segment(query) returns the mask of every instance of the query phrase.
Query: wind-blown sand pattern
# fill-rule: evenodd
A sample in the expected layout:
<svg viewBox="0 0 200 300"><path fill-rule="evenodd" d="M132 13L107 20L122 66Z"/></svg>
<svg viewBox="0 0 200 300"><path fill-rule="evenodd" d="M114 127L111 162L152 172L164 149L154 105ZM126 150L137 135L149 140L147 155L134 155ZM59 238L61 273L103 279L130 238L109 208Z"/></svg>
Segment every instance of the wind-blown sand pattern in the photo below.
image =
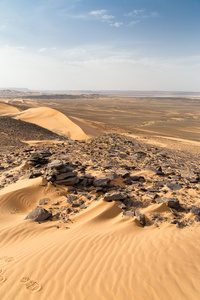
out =
<svg viewBox="0 0 200 300"><path fill-rule="evenodd" d="M1 180L5 178L4 173L9 174L0 193L0 294L2 300L49 299L66 299L79 300L94 299L101 300L108 299L125 300L139 299L166 300L199 299L200 285L199 277L200 263L199 215L190 212L191 208L199 206L199 164L195 157L191 157L187 154L149 146L123 135L111 134L85 141L70 141L64 145L52 145L26 146L16 168L6 164L7 158L15 157L15 149L12 155L5 152L1 164L3 168ZM25 220L26 216L36 207L44 208L53 216L44 221ZM117 193L113 201L108 200L113 191ZM74 182L73 186L67 185L69 179ZM61 184L66 177L65 185ZM164 201L166 197L171 203Z"/></svg>
<svg viewBox="0 0 200 300"><path fill-rule="evenodd" d="M15 115L14 118L33 123L52 131L58 134L64 135L73 139L77 139L79 140L88 138L88 137L83 131L80 127L70 120L70 119L60 112L54 109L52 109L48 107L41 107L37 108L31 108L21 112Z"/></svg>

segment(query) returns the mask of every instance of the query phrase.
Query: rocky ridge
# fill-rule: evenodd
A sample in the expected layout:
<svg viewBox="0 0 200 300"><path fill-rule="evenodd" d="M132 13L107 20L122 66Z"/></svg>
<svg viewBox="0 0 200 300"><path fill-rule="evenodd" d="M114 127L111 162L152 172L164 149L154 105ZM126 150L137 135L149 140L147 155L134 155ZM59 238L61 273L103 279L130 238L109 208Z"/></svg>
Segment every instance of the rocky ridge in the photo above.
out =
<svg viewBox="0 0 200 300"><path fill-rule="evenodd" d="M14 119L8 116L0 116L0 129L1 127L0 134L0 149L7 147L22 147L26 144L21 141L36 140L67 140L67 138L63 136L57 134L53 132L35 124L19 120Z"/></svg>
<svg viewBox="0 0 200 300"><path fill-rule="evenodd" d="M130 218L137 222L140 227L154 226L158 227L165 223L169 223L178 227L192 226L200 221L200 166L198 158L190 155L189 153L161 148L139 142L131 138L117 134L110 134L82 141L68 140L59 145L25 146L21 148L16 148L11 152L6 151L0 155L0 189L20 179L27 178L31 179L41 176L45 178L45 185L50 184L59 192L61 190L66 199L60 202L53 203L51 199L45 198L40 200L37 207L26 217L41 222L47 220L56 222L56 227L60 228L73 221L73 216L85 209L93 202L102 200L106 202L117 201L122 218Z"/></svg>

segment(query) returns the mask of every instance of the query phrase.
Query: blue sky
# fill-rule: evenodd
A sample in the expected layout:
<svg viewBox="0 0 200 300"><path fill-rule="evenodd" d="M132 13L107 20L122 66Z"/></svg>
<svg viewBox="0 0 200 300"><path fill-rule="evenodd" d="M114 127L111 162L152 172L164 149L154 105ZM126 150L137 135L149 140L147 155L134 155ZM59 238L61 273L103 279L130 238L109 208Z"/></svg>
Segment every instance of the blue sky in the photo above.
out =
<svg viewBox="0 0 200 300"><path fill-rule="evenodd" d="M200 91L200 0L80 0L0 0L0 87L26 87L32 89L65 90L155 90L178 91Z"/></svg>

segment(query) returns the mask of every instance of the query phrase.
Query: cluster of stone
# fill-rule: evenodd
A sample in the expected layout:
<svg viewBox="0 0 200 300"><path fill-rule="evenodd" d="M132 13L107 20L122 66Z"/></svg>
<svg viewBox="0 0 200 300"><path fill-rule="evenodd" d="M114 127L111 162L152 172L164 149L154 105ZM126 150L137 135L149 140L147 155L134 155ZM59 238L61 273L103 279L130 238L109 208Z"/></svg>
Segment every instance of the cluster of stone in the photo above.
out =
<svg viewBox="0 0 200 300"><path fill-rule="evenodd" d="M2 170L0 170L2 177L0 184L2 188L22 177L31 178L42 176L58 190L66 185L66 203L55 203L42 199L38 204L44 206L52 213L52 217L57 216L62 220L67 219L72 215L87 207L92 201L96 201L102 199L107 202L114 201L119 201L118 205L123 212L122 216L137 219L142 226L155 225L164 222L171 222L171 224L184 225L200 221L200 215L197 204L200 196L200 166L198 157L192 156L188 153L182 153L160 148L139 142L123 135L115 134L110 134L84 141L69 141L64 144L60 144L48 146L29 146L22 152L13 151L4 155L0 153ZM165 204L170 214L154 213L149 213L144 216L141 211L152 204ZM27 168L22 168L12 173L12 167L22 164L25 160L27 163Z"/></svg>
<svg viewBox="0 0 200 300"><path fill-rule="evenodd" d="M45 176L46 180L55 184L68 186L72 186L78 183L79 182L79 178L77 177L78 173L73 171L74 169L67 163L64 164L61 160L54 160L47 165L47 170Z"/></svg>
<svg viewBox="0 0 200 300"><path fill-rule="evenodd" d="M27 161L27 162L30 166L39 167L42 165L43 165L47 164L49 160L48 159L49 156L51 156L51 154L47 149L46 151L42 150L43 151L37 152L32 153L28 160Z"/></svg>

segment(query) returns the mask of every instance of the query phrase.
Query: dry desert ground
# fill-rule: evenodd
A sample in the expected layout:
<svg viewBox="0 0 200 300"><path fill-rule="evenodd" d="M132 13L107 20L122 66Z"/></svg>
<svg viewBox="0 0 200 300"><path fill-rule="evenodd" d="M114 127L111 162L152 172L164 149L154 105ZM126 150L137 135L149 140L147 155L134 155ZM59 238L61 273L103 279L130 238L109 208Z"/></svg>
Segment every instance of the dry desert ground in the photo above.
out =
<svg viewBox="0 0 200 300"><path fill-rule="evenodd" d="M200 148L200 95L188 95L146 94L142 95L90 93L70 94L5 91L0 91L0 279L0 300L53 300L57 299L64 300L195 300L199 299L200 291L200 166L199 160Z"/></svg>

